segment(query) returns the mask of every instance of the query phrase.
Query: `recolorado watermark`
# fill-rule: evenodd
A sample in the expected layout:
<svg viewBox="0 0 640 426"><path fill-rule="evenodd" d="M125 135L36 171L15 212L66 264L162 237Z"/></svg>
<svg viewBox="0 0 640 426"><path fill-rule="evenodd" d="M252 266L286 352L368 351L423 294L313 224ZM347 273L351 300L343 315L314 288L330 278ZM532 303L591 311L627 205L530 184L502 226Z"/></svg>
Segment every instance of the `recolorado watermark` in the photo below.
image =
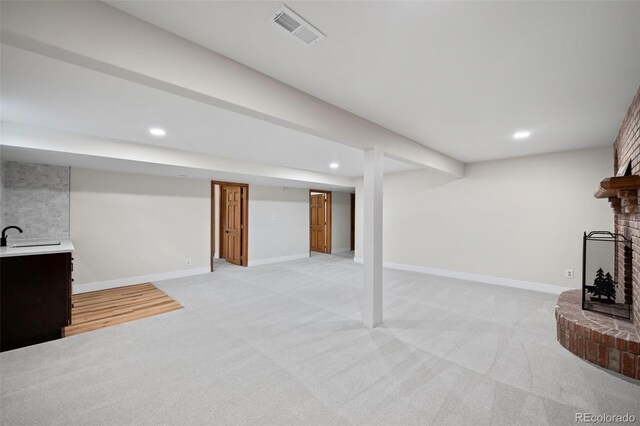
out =
<svg viewBox="0 0 640 426"><path fill-rule="evenodd" d="M627 413L625 414L603 414L581 413L575 413L575 423L618 423L622 424L627 423L636 423L636 417L632 414Z"/></svg>

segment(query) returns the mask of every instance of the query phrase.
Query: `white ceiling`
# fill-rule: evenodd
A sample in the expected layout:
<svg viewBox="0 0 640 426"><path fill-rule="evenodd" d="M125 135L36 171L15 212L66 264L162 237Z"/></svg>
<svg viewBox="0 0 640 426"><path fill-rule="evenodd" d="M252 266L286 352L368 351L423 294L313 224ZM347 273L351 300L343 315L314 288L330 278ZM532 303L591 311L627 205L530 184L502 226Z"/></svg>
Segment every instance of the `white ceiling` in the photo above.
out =
<svg viewBox="0 0 640 426"><path fill-rule="evenodd" d="M363 176L363 152L357 149L216 107L10 46L2 45L1 56L2 94L2 121L36 126L108 138L155 145L188 151L273 165L284 166L342 176ZM385 172L416 169L413 165L387 158L385 162ZM160 138L151 136L147 129L158 126L167 130L167 136ZM331 161L339 162L340 168L334 171L328 167Z"/></svg>
<svg viewBox="0 0 640 426"><path fill-rule="evenodd" d="M608 145L612 144L627 108L640 82L640 2L354 2L288 1L288 5L328 36L315 46L308 48L288 37L268 23L268 19L282 2L164 1L109 1L113 6L240 62L266 74L417 141L431 148L466 162ZM530 129L534 135L525 142L514 142L510 135L517 129Z"/></svg>

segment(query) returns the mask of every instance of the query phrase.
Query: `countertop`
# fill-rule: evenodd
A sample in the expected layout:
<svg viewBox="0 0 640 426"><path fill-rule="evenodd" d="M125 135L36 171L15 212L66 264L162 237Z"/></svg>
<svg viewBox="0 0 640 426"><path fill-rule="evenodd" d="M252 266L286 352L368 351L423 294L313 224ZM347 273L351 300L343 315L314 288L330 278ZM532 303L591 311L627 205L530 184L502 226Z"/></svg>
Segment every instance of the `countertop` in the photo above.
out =
<svg viewBox="0 0 640 426"><path fill-rule="evenodd" d="M59 239L51 240L53 239L29 240L17 240L8 240L8 247L0 247L0 258L5 257L50 254L69 252L74 252L74 247L70 239ZM15 244L34 243L59 242L61 243L58 245L41 246L31 247L10 247Z"/></svg>

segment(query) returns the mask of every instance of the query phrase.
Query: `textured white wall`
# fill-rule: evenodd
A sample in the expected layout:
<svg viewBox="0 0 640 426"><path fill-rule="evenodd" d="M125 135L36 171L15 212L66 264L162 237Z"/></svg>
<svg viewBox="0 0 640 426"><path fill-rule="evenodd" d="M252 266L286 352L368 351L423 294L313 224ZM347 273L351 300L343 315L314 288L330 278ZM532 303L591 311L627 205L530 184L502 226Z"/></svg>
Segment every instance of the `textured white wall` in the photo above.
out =
<svg viewBox="0 0 640 426"><path fill-rule="evenodd" d="M612 211L606 200L597 200L593 196L597 183L612 172L611 148L598 148L519 158L467 164L465 178L455 180L423 170L385 175L384 184L384 261L571 287L579 287L581 276L582 234L586 230L612 230ZM356 236L356 257L362 257L362 218L361 181L357 186ZM565 279L565 269L575 269L575 279Z"/></svg>
<svg viewBox="0 0 640 426"><path fill-rule="evenodd" d="M3 224L17 226L23 229L23 234L12 230L9 235L11 240L28 239L52 239L69 238L69 167L10 161L4 161L1 165L2 182Z"/></svg>
<svg viewBox="0 0 640 426"><path fill-rule="evenodd" d="M340 192L332 191L332 252L339 252L348 251L350 248L350 193L346 192Z"/></svg>
<svg viewBox="0 0 640 426"><path fill-rule="evenodd" d="M249 189L249 266L258 261L271 260L293 256L302 256L309 253L309 190L289 188L285 191L283 187L272 187L251 185Z"/></svg>
<svg viewBox="0 0 640 426"><path fill-rule="evenodd" d="M74 266L75 284L81 284L154 274L209 266L210 236L210 181L173 178L72 168L71 173L71 238L76 248ZM186 259L191 259L191 265L186 265Z"/></svg>

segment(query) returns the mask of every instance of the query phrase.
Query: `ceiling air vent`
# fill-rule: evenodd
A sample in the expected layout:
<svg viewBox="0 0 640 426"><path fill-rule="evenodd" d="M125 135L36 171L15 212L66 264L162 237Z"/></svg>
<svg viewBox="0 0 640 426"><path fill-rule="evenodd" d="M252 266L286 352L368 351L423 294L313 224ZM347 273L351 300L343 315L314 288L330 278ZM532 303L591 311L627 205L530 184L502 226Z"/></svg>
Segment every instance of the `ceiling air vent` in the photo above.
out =
<svg viewBox="0 0 640 426"><path fill-rule="evenodd" d="M311 46L313 45L325 37L326 36L286 6L282 6L271 18L271 22L279 28L286 32L299 41L303 43L307 46Z"/></svg>

